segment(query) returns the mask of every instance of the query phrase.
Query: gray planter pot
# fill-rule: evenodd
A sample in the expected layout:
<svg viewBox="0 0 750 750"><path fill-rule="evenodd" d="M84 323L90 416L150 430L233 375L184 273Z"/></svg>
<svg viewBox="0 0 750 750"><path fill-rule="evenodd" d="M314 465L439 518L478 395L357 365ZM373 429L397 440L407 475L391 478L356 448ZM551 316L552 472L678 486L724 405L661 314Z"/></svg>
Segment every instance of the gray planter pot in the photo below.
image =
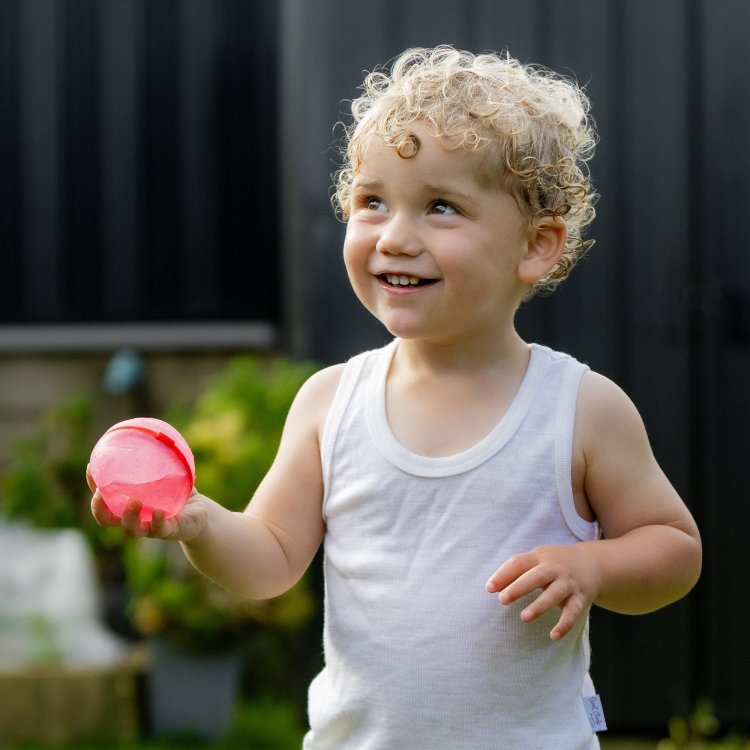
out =
<svg viewBox="0 0 750 750"><path fill-rule="evenodd" d="M210 741L220 740L231 727L234 719L240 684L241 660L237 651L214 654L197 654L178 649L166 639L158 638L150 642L151 660L147 688L150 731L155 735L170 734L193 734Z"/></svg>

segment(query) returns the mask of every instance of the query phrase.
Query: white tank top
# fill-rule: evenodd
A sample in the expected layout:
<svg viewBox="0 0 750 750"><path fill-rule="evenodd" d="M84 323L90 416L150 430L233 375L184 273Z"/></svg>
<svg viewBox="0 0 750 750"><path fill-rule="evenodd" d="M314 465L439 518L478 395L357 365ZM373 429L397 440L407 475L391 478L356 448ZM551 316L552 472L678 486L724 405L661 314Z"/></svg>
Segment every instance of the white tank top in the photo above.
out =
<svg viewBox="0 0 750 750"><path fill-rule="evenodd" d="M309 687L310 730L303 741L305 750L589 750L599 746L581 700L595 693L589 677L588 616L560 642L551 641L548 634L559 617L559 609L528 625L519 616L529 597L506 608L484 589L486 580L508 557L542 544L569 544L599 538L598 525L582 519L575 510L571 484L572 439L578 386L587 368L568 356L534 344L526 375L508 411L488 435L466 451L441 459L416 455L401 445L390 431L385 411L385 379L398 339L383 349L364 353L347 362L327 419L321 447L324 477L325 667Z"/></svg>

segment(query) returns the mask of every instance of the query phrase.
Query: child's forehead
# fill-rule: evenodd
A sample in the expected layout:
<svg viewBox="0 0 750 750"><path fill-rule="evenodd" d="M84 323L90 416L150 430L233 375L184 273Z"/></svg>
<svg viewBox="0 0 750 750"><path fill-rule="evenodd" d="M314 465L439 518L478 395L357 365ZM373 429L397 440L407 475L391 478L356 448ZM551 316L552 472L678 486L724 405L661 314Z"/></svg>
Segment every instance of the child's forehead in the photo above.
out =
<svg viewBox="0 0 750 750"><path fill-rule="evenodd" d="M427 179L449 180L453 182L471 182L473 186L485 188L498 181L487 177L491 169L486 149L469 150L456 138L435 134L427 124L415 122L402 134L396 136L375 131L363 134L360 140L357 156L353 164L353 175L358 182L376 179L378 174L393 171L419 173Z"/></svg>
<svg viewBox="0 0 750 750"><path fill-rule="evenodd" d="M447 163L456 164L460 162L468 167L477 167L482 161L478 152L466 149L458 138L444 135L436 135L434 131L428 124L417 121L401 132L389 133L373 130L362 134L358 147L359 162L364 163L376 163L380 161L397 159L403 163L423 163L427 161L434 163Z"/></svg>

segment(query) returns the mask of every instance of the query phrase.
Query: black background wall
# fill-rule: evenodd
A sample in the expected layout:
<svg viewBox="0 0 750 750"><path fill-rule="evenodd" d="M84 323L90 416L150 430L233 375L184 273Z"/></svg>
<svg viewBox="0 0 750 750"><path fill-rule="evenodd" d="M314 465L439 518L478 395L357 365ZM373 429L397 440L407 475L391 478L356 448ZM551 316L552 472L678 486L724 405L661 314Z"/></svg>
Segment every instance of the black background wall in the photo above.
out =
<svg viewBox="0 0 750 750"><path fill-rule="evenodd" d="M248 319L278 322L280 313L277 213L277 91L278 3L227 0L0 0L0 321L8 323L123 322Z"/></svg>

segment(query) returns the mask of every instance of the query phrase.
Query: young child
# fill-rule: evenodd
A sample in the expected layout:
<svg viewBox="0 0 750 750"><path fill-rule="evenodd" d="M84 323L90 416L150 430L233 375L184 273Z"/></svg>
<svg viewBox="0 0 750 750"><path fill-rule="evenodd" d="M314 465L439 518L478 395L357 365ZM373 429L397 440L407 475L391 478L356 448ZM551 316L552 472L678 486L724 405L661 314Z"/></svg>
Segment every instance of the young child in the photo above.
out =
<svg viewBox="0 0 750 750"><path fill-rule="evenodd" d="M112 517L96 491L91 504L99 524L120 525L126 534L178 540L196 568L222 586L251 598L274 597L301 578L323 541L325 553L325 667L310 687L307 750L569 750L598 747L599 709L589 675L588 614L591 604L632 615L655 610L686 595L698 578L701 561L700 537L690 514L657 464L637 410L617 386L566 355L521 340L513 325L522 300L563 280L587 245L581 231L593 219L593 193L585 167L595 142L586 97L573 82L502 56L443 48L407 50L390 69L367 76L346 135L346 164L336 177L338 206L347 226L344 259L355 294L395 337L391 344L315 374L302 388L292 406L275 462L244 513L234 514L195 490L181 515L141 525L135 498L121 520Z"/></svg>

